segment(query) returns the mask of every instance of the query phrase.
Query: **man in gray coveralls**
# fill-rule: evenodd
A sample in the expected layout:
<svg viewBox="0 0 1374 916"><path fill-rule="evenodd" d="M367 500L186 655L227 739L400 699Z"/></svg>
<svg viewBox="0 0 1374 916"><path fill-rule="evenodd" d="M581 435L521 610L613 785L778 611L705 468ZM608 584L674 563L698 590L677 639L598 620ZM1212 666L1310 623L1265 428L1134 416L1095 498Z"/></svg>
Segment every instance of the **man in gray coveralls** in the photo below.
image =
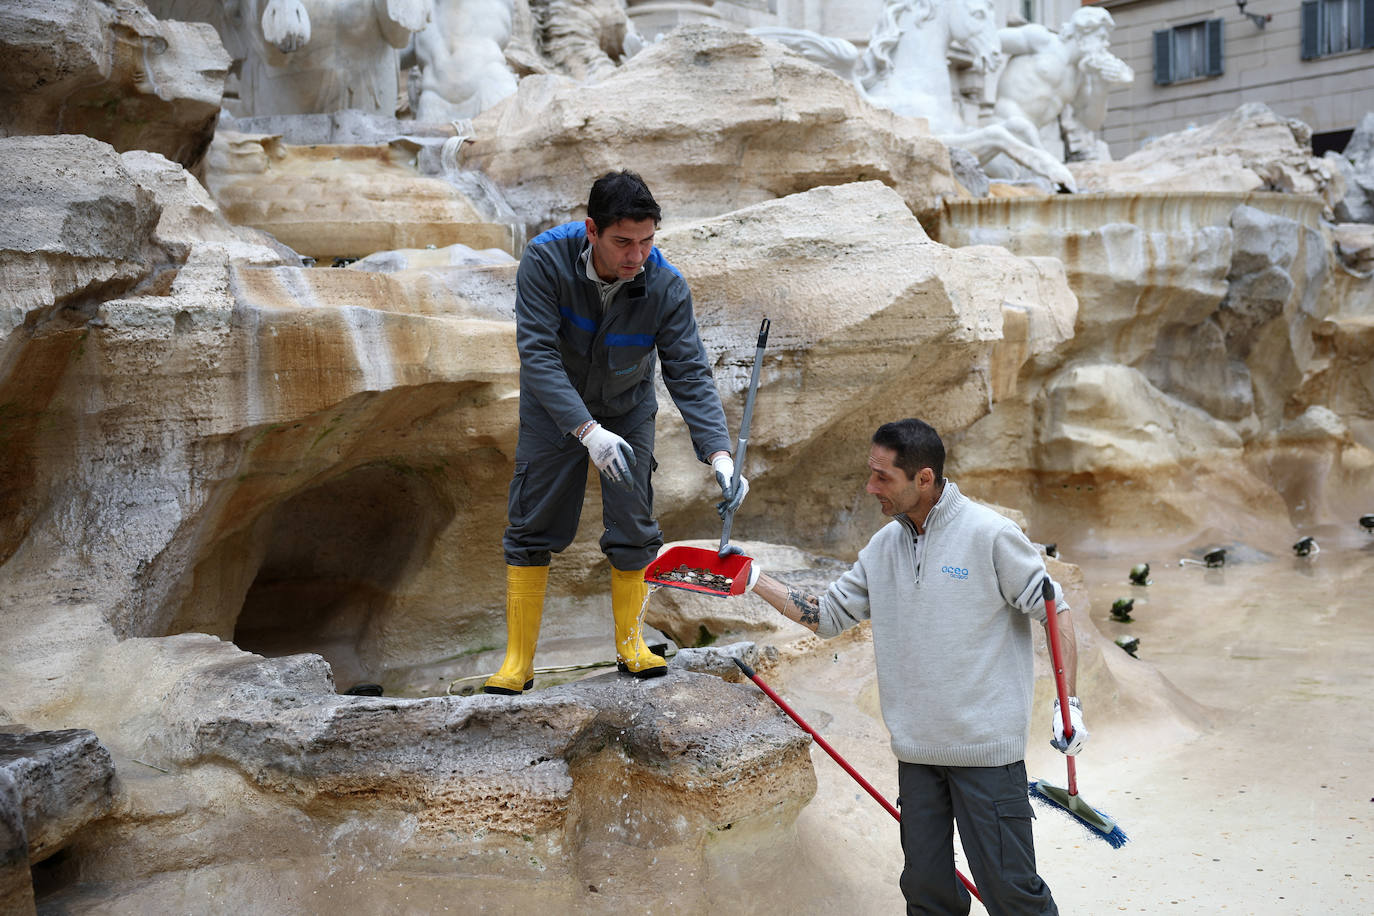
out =
<svg viewBox="0 0 1374 916"><path fill-rule="evenodd" d="M551 555L569 546L577 531L590 458L601 474L604 531L599 544L610 561L615 644L619 669L640 678L665 674L667 664L643 642L639 619L647 592L643 573L664 542L651 506L656 402L653 380L654 363L661 362L664 383L687 424L697 458L712 465L723 498L721 510L738 508L749 486L744 478L732 487L733 466L723 410L697 330L689 286L652 243L662 213L643 180L631 171L604 174L592 186L585 220L554 227L530 241L517 273L516 326L520 359L520 427L503 544L507 569L507 648L503 666L483 686L487 693L518 694L532 687L533 666Z"/></svg>

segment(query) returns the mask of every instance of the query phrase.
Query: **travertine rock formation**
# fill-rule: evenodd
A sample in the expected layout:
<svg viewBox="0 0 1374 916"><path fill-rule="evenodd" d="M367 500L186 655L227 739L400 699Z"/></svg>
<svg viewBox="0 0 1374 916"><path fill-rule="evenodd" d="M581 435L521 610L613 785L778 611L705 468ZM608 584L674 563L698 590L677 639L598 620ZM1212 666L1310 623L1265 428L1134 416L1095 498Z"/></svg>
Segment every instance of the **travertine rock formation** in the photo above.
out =
<svg viewBox="0 0 1374 916"><path fill-rule="evenodd" d="M1077 165L1081 179L1168 190L962 202L944 150L919 124L870 108L844 81L749 36L700 27L672 34L590 90L545 73L481 119L463 160L484 170L481 181L428 163L451 136L409 136L350 114L311 121L222 133L206 167L211 193L181 165L201 158L225 60L204 27L156 23L139 3L0 3L4 85L30 88L2 126L0 146L0 698L0 725L96 729L119 772L110 816L47 836L27 826L12 773L0 768L0 906L29 906L27 858L66 844L84 881L118 883L127 910L192 910L214 888L268 887L264 899L370 912L394 904L399 875L421 889L405 905L427 912L461 880L471 909L499 909L512 891L552 912L636 910L646 873L686 912L717 911L749 883L737 864L802 862L794 821L815 788L805 740L737 675L726 652L684 652L660 682L605 677L513 698L438 695L457 678L494 669L504 636L500 544L517 422L512 307L516 255L526 228L579 215L592 176L628 165L647 176L668 214L658 244L688 278L732 429L737 429L760 317L773 320L746 470L754 486L733 530L767 568L801 585L824 586L884 520L863 491L865 446L876 424L907 414L931 418L951 442L951 474L972 495L1023 509L1035 540L1087 541L1084 520L1178 538L1202 527L1322 523L1374 493L1374 292L1367 234L1319 220L1339 189L1294 125L1252 108L1124 166ZM593 523L555 563L539 660L610 656L605 567ZM754 598L727 603L663 590L646 616L683 646L747 633L805 655L815 643ZM669 539L709 538L719 531L709 470L691 459L682 424L662 391L655 501ZM1142 710L1188 727L1172 689L1146 666L1102 650L1083 620L1081 681L1102 713ZM339 696L361 679L411 687L420 699ZM582 517L595 520L600 487L593 474ZM820 882L802 874L780 913ZM1082 609L1072 567L1053 566ZM302 259L364 258L338 271Z"/></svg>
<svg viewBox="0 0 1374 916"><path fill-rule="evenodd" d="M1295 523L1314 524L1330 519L1347 519L1357 506L1374 503L1374 372L1374 261L1374 233L1365 225L1333 227L1336 254L1319 296L1317 313L1304 323L1311 338L1299 384L1286 405L1283 424L1266 438L1272 447L1255 460L1285 493ZM1295 342L1308 343L1310 339L1294 334Z"/></svg>
<svg viewBox="0 0 1374 916"><path fill-rule="evenodd" d="M204 634L124 641L91 659L82 678L66 681L64 715L101 721L126 784L120 814L86 830L68 847L86 882L118 881L138 894L156 875L209 873L239 867L290 871L302 885L328 895L326 885L365 862L375 876L439 872L469 876L472 908L494 907L512 882L526 894L555 896L575 907L591 885L599 902L630 900L644 889L630 875L649 869L702 883L715 856L729 855L733 836L747 848L751 831L790 821L816 790L805 738L757 691L677 668L662 680L641 684L612 675L523 697L368 698L336 695L328 667L315 655L264 660ZM207 816L215 807L242 810L252 810L251 838L238 838L240 814ZM709 845L700 838L729 828L739 830Z"/></svg>
<svg viewBox="0 0 1374 916"><path fill-rule="evenodd" d="M1242 526L1276 518L1310 521L1315 503L1306 494L1326 476L1309 462L1301 473L1272 471L1268 456L1279 430L1319 399L1305 393L1320 379L1360 392L1367 387L1351 363L1329 358L1324 340L1347 337L1352 326L1331 315L1335 301L1362 302L1344 269L1334 272L1319 221L1323 203L1313 195L1154 192L1146 194L951 202L935 234L944 242L999 244L1023 256L1050 256L1062 262L1081 303L1073 340L1036 365L1020 392L971 429L956 453L953 471L988 499L1032 508L1031 520L1047 537L1070 542L1083 533L1082 518L1127 518L1138 533L1178 532L1199 525ZM1374 440L1337 433L1347 497L1374 493L1354 478ZM1368 408L1347 401L1349 416L1368 417Z"/></svg>
<svg viewBox="0 0 1374 916"><path fill-rule="evenodd" d="M1366 114L1354 131L1344 150L1338 153L1333 151L1326 154L1324 160L1336 168L1344 178L1345 196L1335 205L1335 218L1343 222L1374 223L1374 111Z"/></svg>
<svg viewBox="0 0 1374 916"><path fill-rule="evenodd" d="M550 75L524 79L515 95L473 120L478 137L463 162L484 171L504 189L517 212L531 225L558 223L579 215L592 179L610 169L632 167L641 173L664 206L669 222L709 216L820 186L874 178L894 187L914 210L930 209L942 196L958 194L945 147L929 135L920 121L902 118L865 103L851 84L773 44L746 34L709 27L682 27L640 53L592 90ZM767 87L743 93L741 87Z"/></svg>
<svg viewBox="0 0 1374 916"><path fill-rule="evenodd" d="M22 802L12 777L0 774L0 909L7 913L28 914L36 910L21 807Z"/></svg>
<svg viewBox="0 0 1374 916"><path fill-rule="evenodd" d="M147 153L116 154L94 140L9 140L18 189L50 170L54 149L91 158L82 174L109 175L104 187L138 218L105 206L119 223L94 234L107 249L56 234L44 253L9 244L11 273L29 264L32 306L11 315L8 353L32 371L6 376L6 398L21 434L6 438L7 564L0 587L32 617L4 639L34 677L43 653L71 640L51 637L92 627L106 640L200 630L264 651L322 651L345 682L500 641L502 589L499 543L515 428L516 365L509 314L514 264L415 268L388 273L301 268L261 236L228 226L214 204L182 170ZM664 234L664 248L695 280L703 325L732 414L740 409L745 366L763 302L778 323L756 424L752 471L757 482L798 473L848 481L855 442L882 416L939 401L934 417L954 429L981 416L1028 356L1063 342L1075 307L1056 265L1013 258L996 249L956 252L930 242L894 190L871 182L807 193ZM708 471L689 459L680 424L666 407L660 438L659 506L669 532L713 527ZM548 633L587 632L579 594L604 592L605 567L591 530L558 562ZM73 191L53 185L15 203L14 239L41 238L41 226L70 224ZM835 498L824 490L789 505L760 486L753 513L780 532ZM83 279L78 307L51 311L74 292L53 280L97 264L99 287ZM850 524L808 525L811 545L853 544ZM1009 348L1001 340L1008 314L1019 335ZM833 399L806 396L817 385L842 393Z"/></svg>
<svg viewBox="0 0 1374 916"><path fill-rule="evenodd" d="M109 813L114 804L114 768L109 754L91 731L76 729L42 732L0 731L0 911L11 914L34 913L34 894L30 868L66 846L83 827Z"/></svg>
<svg viewBox="0 0 1374 916"><path fill-rule="evenodd" d="M114 768L109 753L90 730L68 729L33 733L0 732L0 778L16 789L30 862L40 861L61 847L82 827L110 812L113 801Z"/></svg>
<svg viewBox="0 0 1374 916"><path fill-rule="evenodd" d="M1216 122L1159 137L1118 161L1094 161L1069 164L1082 192L1192 192L1265 190L1319 195L1330 209L1346 194L1340 172L1330 161L1312 157L1310 128L1301 122L1279 117L1264 104L1248 103Z"/></svg>
<svg viewBox="0 0 1374 916"><path fill-rule="evenodd" d="M211 25L157 20L140 0L46 0L39 4L22 0L0 1L0 136L31 134L81 134L107 141L120 151L144 148L191 167L201 159L213 133L230 59Z"/></svg>
<svg viewBox="0 0 1374 916"><path fill-rule="evenodd" d="M265 230L300 253L327 264L338 258L356 258L392 249L461 244L476 248L498 248L516 255L523 243L523 227L492 221L453 184L438 177L423 175L416 167L417 147L402 140L387 144L292 145L279 136L220 130L211 147L206 166L206 183L230 222Z"/></svg>
<svg viewBox="0 0 1374 916"><path fill-rule="evenodd" d="M1330 233L1336 259L1342 269L1350 276L1368 278L1374 271L1374 223L1344 223L1331 226Z"/></svg>
<svg viewBox="0 0 1374 916"><path fill-rule="evenodd" d="M3 264L19 302L6 313L6 374L0 386L7 413L4 447L4 587L8 606L33 614L34 628L6 631L6 646L23 665L43 663L26 651L80 619L113 637L200 630L230 636L245 605L249 625L303 591L343 587L353 598L333 616L363 629L379 593L389 597L398 578L408 581L455 514L455 532L500 529L506 471L499 452L513 445L515 365L509 321L467 316L458 284L422 271L411 282L359 271L303 271L297 258L255 232L230 227L204 190L178 167L144 152L119 156L104 143L76 138L22 138L3 141L12 197ZM440 554L445 578L490 565L484 553L452 547ZM309 568L284 583L272 572L289 556L311 557ZM69 600L58 614L45 614L31 600L46 594L40 605ZM431 597L424 613L445 616L450 602ZM464 518L476 492L482 518ZM412 448L397 442L423 427ZM342 570L348 586L328 584Z"/></svg>
<svg viewBox="0 0 1374 916"><path fill-rule="evenodd" d="M879 516L862 490L866 443L876 427L890 418L920 414L953 436L973 423L1013 389L1025 363L1060 346L1069 338L1078 306L1056 261L1009 257L1004 249L982 246L954 250L931 241L895 191L875 181L818 189L661 232L660 246L692 281L698 318L708 350L716 354L717 385L726 393L727 421L737 429L761 317L773 321L751 433L747 475L756 484L737 517L736 530L761 539L843 554L863 543ZM658 461L669 473L655 491L666 495L660 516L666 531L707 534L719 522L707 504L692 499L690 513L671 510L692 495L674 488L677 481L692 481L684 428L664 423L659 430Z"/></svg>

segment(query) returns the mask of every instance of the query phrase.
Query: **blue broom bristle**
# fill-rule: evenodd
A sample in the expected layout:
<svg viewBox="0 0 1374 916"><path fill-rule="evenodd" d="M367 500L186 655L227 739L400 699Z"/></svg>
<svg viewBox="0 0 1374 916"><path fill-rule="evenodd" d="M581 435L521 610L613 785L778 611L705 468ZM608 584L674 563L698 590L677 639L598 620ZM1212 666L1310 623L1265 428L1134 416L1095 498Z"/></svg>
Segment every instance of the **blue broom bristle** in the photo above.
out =
<svg viewBox="0 0 1374 916"><path fill-rule="evenodd" d="M1119 826L1114 826L1113 830L1109 833L1105 835L1098 833L1112 848L1118 849L1125 845L1129 839L1127 835L1121 830Z"/></svg>
<svg viewBox="0 0 1374 916"><path fill-rule="evenodd" d="M1053 798L1047 795L1040 790L1038 781L1033 781L1028 784L1028 789L1030 796L1069 816L1076 822L1086 828L1089 834L1106 842L1114 849L1119 849L1130 840L1113 818L1098 809L1092 809L1105 819L1113 821L1113 829L1105 834L1094 825L1079 818L1071 811L1065 808Z"/></svg>

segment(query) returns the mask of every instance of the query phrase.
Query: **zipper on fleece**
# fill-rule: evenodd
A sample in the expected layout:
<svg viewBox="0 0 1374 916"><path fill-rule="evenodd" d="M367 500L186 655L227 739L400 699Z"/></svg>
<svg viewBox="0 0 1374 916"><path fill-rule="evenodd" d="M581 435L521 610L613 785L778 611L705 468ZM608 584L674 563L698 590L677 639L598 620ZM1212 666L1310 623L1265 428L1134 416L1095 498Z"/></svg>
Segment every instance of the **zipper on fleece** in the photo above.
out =
<svg viewBox="0 0 1374 916"><path fill-rule="evenodd" d="M907 534L905 541L914 575L914 582L917 586L921 583L923 570L921 564L917 561L915 547L915 538L920 536L916 530L914 524L910 522L909 518L903 514L899 519ZM927 543L925 552L929 551L929 544Z"/></svg>

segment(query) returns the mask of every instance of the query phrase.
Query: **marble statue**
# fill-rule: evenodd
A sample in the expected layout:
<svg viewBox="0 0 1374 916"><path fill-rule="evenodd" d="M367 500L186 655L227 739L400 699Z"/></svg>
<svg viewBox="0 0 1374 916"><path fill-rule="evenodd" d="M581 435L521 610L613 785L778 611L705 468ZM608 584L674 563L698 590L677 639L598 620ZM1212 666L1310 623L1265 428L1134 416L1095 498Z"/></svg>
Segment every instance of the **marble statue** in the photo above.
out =
<svg viewBox="0 0 1374 916"><path fill-rule="evenodd" d="M596 83L613 73L619 64L642 49L644 42L629 17L625 0L530 0L530 7L536 23L537 39L542 55L555 69L580 81Z"/></svg>
<svg viewBox="0 0 1374 916"><path fill-rule="evenodd" d="M1076 10L1057 35L1038 23L1006 28L999 31L1002 50L1008 58L998 84L994 112L999 118L1022 118L1035 125L1038 130L1053 126L1058 131L1061 117L1068 115L1073 123L1095 134L1105 122L1108 96L1112 87L1132 83L1135 74L1130 66L1110 52L1109 45L1114 22L1107 10L1087 5Z"/></svg>
<svg viewBox="0 0 1374 916"><path fill-rule="evenodd" d="M1075 180L1061 162L1043 149L1033 123L1022 117L1003 118L985 125L965 125L954 105L947 55L951 41L957 41L971 52L974 69L989 74L1002 64L1002 53L992 0L886 0L881 17L857 66L857 77L871 100L898 113L927 119L934 134L947 145L968 150L984 165L1003 155L1034 173L1069 190L1075 190Z"/></svg>
<svg viewBox="0 0 1374 916"><path fill-rule="evenodd" d="M801 30L773 28L749 31L782 43L855 83L871 102L903 115L927 119L933 134L947 145L968 150L984 165L1002 155L1054 183L1074 191L1076 182L1060 160L1044 150L1034 124L1024 117L1005 118L986 125L967 125L956 108L947 58L951 43L957 41L971 53L974 70L990 74L1000 67L1003 59L992 0L887 0L862 54L848 42Z"/></svg>
<svg viewBox="0 0 1374 916"><path fill-rule="evenodd" d="M887 0L862 52L845 39L821 35L810 30L779 26L750 27L749 33L784 44L802 56L850 80L875 103L901 114L931 119L932 128L941 129L954 126L948 119L957 116L943 99L952 86L947 72L942 76L934 73L934 61L946 61L949 43L955 39L971 51L974 69L991 74L1002 62L991 0Z"/></svg>
<svg viewBox="0 0 1374 916"><path fill-rule="evenodd" d="M397 51L409 44L412 34L423 29L430 18L430 0L242 0L245 8L259 7L258 28L246 17L251 49L241 74L240 95L244 113L252 116L328 112L345 108L394 115L398 98Z"/></svg>
<svg viewBox="0 0 1374 916"><path fill-rule="evenodd" d="M993 0L887 0L857 66L857 77L871 100L902 115L927 118L936 134L964 128L952 103L952 87L947 60L950 41L959 41L972 53L974 69L991 74L1002 62Z"/></svg>
<svg viewBox="0 0 1374 916"><path fill-rule="evenodd" d="M512 35L513 7L511 0L431 0L432 14L429 24L415 35L415 53L420 71L419 93L414 114L418 121L450 121L472 118L515 91L518 81L506 61L503 50Z"/></svg>
<svg viewBox="0 0 1374 916"><path fill-rule="evenodd" d="M398 50L408 46L414 33L422 31L430 20L432 0L149 0L149 7L158 17L208 22L215 25L228 52L241 63L237 105L226 105L237 117L321 113L350 109L394 115L399 97Z"/></svg>

